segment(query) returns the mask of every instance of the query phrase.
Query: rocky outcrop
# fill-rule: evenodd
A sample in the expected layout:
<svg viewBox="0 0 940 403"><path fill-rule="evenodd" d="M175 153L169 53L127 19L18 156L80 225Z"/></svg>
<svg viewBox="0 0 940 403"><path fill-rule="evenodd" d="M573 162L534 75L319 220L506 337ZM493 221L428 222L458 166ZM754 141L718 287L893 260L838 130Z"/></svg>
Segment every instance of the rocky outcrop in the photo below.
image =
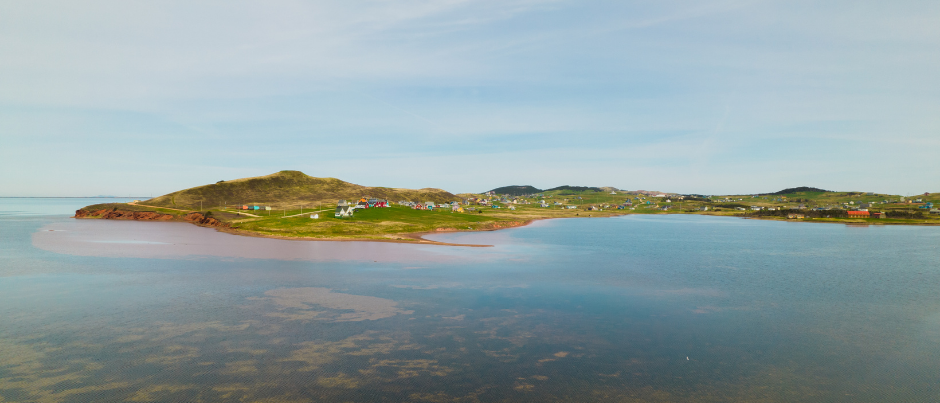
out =
<svg viewBox="0 0 940 403"><path fill-rule="evenodd" d="M203 226L218 227L228 227L229 224L220 221L214 218L205 216L201 213L195 212L187 214L184 218L185 220L195 224Z"/></svg>
<svg viewBox="0 0 940 403"><path fill-rule="evenodd" d="M120 210L116 208L111 208L91 211L81 209L76 211L75 218L93 218L110 219L129 220L152 221L168 221L173 219L174 215L145 211L132 211Z"/></svg>
<svg viewBox="0 0 940 403"><path fill-rule="evenodd" d="M149 211L133 211L123 210L116 208L106 208L108 209L90 210L81 209L76 211L74 218L88 218L107 219L126 220L149 221L174 221L181 220L177 216ZM228 227L229 225L219 220L198 212L193 212L181 217L182 220L201 226L218 227Z"/></svg>

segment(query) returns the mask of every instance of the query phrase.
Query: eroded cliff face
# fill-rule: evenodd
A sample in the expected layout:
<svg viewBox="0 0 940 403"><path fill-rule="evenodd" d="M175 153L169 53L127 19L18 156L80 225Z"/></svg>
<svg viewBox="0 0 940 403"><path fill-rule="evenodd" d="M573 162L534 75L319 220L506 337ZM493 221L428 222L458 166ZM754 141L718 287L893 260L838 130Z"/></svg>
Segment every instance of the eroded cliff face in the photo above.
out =
<svg viewBox="0 0 940 403"><path fill-rule="evenodd" d="M193 212L186 215L180 219L170 214L166 214L147 211L133 211L121 210L117 208L107 208L109 209L91 210L87 210L81 209L76 211L74 218L88 218L107 219L126 220L149 221L177 221L181 220L202 226L219 227L228 227L228 224L198 212Z"/></svg>
<svg viewBox="0 0 940 403"><path fill-rule="evenodd" d="M229 224L220 221L214 218L205 216L201 213L195 212L187 214L184 218L185 220L193 223L198 225L216 227L228 227Z"/></svg>
<svg viewBox="0 0 940 403"><path fill-rule="evenodd" d="M116 208L111 208L92 211L82 210L77 210L74 218L90 218L113 219L151 221L169 221L174 218L172 215L153 212L130 211L120 210Z"/></svg>

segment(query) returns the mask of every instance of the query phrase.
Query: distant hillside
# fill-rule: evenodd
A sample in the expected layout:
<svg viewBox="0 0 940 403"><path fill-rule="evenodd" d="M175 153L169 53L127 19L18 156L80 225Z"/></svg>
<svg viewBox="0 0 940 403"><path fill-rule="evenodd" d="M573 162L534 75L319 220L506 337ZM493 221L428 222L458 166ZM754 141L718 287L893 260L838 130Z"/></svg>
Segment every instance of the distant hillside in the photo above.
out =
<svg viewBox="0 0 940 403"><path fill-rule="evenodd" d="M573 191L577 192L590 191L601 192L602 189L595 187L572 186L564 185L566 186L561 186L545 190L546 192L551 191Z"/></svg>
<svg viewBox="0 0 940 403"><path fill-rule="evenodd" d="M813 187L802 186L802 187L789 188L778 191L779 192L760 194L763 195L779 195L790 194L800 192L830 192L830 191Z"/></svg>
<svg viewBox="0 0 940 403"><path fill-rule="evenodd" d="M283 171L265 176L232 180L182 190L148 200L142 204L164 207L193 209L199 207L201 200L204 206L217 206L223 203L228 205L241 204L260 204L280 207L303 203L333 203L340 199L357 199L364 196L388 199L395 202L400 200L441 202L459 200L456 196L443 190L429 188L416 190L361 186L333 178L320 178L312 177L298 171Z"/></svg>
<svg viewBox="0 0 940 403"><path fill-rule="evenodd" d="M505 194L515 196L525 195L532 194L541 193L542 190L529 185L514 185L510 186L507 186L496 188L491 191L497 194Z"/></svg>

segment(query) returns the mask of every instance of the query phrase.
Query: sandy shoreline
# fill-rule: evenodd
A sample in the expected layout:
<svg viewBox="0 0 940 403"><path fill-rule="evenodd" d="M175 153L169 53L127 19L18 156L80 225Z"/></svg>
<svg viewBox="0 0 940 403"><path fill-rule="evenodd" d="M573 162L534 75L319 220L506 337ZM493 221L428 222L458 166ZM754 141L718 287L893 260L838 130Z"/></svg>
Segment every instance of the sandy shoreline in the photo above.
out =
<svg viewBox="0 0 940 403"><path fill-rule="evenodd" d="M474 230L450 228L434 231L398 234L389 234L389 238L373 238L335 237L327 238L286 236L260 233L252 231L241 230L237 228L208 226L189 222L188 223L201 227L212 228L219 232L241 236L284 240L303 241L346 242L376 242L432 245L470 247L491 247L495 245L464 244L441 242L423 238L427 235L463 232L479 232L494 231L511 228L516 228L526 226L537 220L552 219L550 218L541 218L522 221L515 225L502 226L495 228L472 229ZM75 219L101 220L101 218L87 217L71 217ZM119 220L123 221L131 221L146 222L150 220ZM390 238L391 236L398 237L398 239ZM187 221L177 221L173 222L185 222Z"/></svg>
<svg viewBox="0 0 940 403"><path fill-rule="evenodd" d="M491 247L495 245L464 244L441 242L427 239L423 236L438 234L453 233L486 232L527 226L536 221L566 218L595 218L592 213L585 216L559 217L543 217L512 221L507 221L515 225L498 225L494 228L463 229L455 228L442 228L436 231L430 231L396 234L390 234L385 238L377 238L335 237L327 238L286 236L260 233L252 231L242 230L237 228L202 225L193 222L183 221L201 227L213 228L217 231L233 235L261 238L300 241L350 242L372 242L395 243L433 245L467 247ZM624 212L603 215L596 218L616 217L632 214ZM71 217L77 219L86 219L97 220L102 218L88 217ZM123 221L150 221L148 220L133 220L117 219Z"/></svg>
<svg viewBox="0 0 940 403"><path fill-rule="evenodd" d="M397 234L390 234L386 237L373 238L341 237L320 238L316 237L290 236L267 234L227 227L206 226L191 222L191 224L203 227L212 228L219 232L241 236L297 241L334 242L374 242L448 246L465 247L493 247L494 245L452 243L435 241L423 237L429 235L451 233L478 232L486 232L527 226L536 221L565 218L593 218L593 214L588 216L562 217L545 217L514 221L514 225L498 226L494 228L465 229L453 228L442 228L437 231L431 231ZM856 225L902 225L925 226L938 226L940 223L932 223L928 222L920 223L875 222L857 221L848 222L827 220L806 220L784 219L773 217L751 217L708 213L698 214L699 215L772 221ZM614 214L604 215L598 218L630 215L638 213L623 212ZM657 215L670 215L670 213L658 213ZM80 218L76 219L101 219L99 218ZM136 221L147 221L145 220L132 220Z"/></svg>

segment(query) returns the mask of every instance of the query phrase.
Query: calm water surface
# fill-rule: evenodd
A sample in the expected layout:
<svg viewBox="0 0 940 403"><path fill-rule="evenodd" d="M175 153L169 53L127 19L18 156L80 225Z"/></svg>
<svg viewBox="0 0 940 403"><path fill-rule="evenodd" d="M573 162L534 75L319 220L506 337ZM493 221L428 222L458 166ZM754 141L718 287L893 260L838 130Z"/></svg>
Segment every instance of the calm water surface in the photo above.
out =
<svg viewBox="0 0 940 403"><path fill-rule="evenodd" d="M528 227L494 232L439 235L435 240L496 245L488 249L378 243L303 242L237 237L186 224L76 220L67 217L78 207L103 201L84 199L0 199L0 401L461 401L684 401L940 402L940 227L857 227L696 216L640 216L542 221Z"/></svg>

